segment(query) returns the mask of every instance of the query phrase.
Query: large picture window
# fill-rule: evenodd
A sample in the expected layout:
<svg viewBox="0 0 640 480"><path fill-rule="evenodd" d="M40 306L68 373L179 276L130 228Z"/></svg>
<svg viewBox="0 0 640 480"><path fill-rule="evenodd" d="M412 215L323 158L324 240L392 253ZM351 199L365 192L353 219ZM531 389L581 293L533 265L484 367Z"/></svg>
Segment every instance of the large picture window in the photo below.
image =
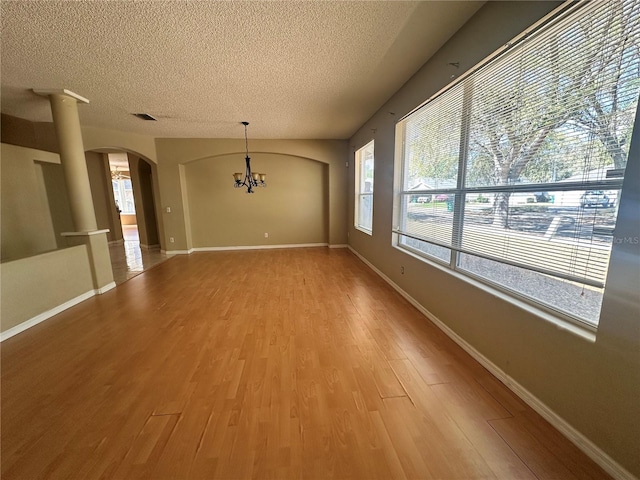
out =
<svg viewBox="0 0 640 480"><path fill-rule="evenodd" d="M354 215L354 224L356 228L370 234L372 233L373 211L373 190L374 168L374 140L355 152L355 169L356 175Z"/></svg>
<svg viewBox="0 0 640 480"><path fill-rule="evenodd" d="M396 140L401 153L395 227L396 245L572 318L593 325L598 323L621 190L640 91L640 3L632 0L611 0L571 5L552 20L492 60L484 64L398 123Z"/></svg>

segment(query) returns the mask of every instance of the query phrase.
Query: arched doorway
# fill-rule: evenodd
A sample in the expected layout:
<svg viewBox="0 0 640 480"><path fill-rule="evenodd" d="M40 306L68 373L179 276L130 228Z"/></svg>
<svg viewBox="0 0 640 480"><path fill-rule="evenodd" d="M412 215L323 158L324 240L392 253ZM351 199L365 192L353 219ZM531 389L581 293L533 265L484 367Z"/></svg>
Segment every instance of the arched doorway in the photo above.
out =
<svg viewBox="0 0 640 480"><path fill-rule="evenodd" d="M111 148L86 152L87 164L98 225L98 229L109 229L108 237L114 280L118 285L169 258L160 249L160 235L157 211L158 207L155 176L155 170L150 162L135 153Z"/></svg>

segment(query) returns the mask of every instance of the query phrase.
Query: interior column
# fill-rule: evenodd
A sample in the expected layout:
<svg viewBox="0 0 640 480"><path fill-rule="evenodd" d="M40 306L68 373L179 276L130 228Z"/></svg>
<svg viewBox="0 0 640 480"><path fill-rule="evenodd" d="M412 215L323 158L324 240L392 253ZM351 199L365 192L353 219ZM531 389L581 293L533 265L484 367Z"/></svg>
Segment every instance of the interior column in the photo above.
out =
<svg viewBox="0 0 640 480"><path fill-rule="evenodd" d="M68 90L34 90L39 94L49 97L59 148L61 162L67 186L71 212L75 231L62 233L70 246L82 244L86 245L95 289L98 294L115 287L109 252L107 234L109 230L98 230L87 167L78 112L78 103L89 103L88 100Z"/></svg>

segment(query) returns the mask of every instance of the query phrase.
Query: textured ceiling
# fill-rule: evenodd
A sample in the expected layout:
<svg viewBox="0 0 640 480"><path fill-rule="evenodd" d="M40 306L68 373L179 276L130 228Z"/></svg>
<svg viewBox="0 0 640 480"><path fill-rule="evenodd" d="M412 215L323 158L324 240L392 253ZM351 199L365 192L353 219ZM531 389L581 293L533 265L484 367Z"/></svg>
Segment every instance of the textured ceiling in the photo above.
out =
<svg viewBox="0 0 640 480"><path fill-rule="evenodd" d="M20 1L2 1L1 112L33 121L52 121L48 102L30 89L66 88L90 100L90 105L79 105L81 124L162 137L242 137L241 120L250 121L250 138L349 138L484 2L322 1ZM135 112L146 112L158 118L158 122L145 122L130 115Z"/></svg>

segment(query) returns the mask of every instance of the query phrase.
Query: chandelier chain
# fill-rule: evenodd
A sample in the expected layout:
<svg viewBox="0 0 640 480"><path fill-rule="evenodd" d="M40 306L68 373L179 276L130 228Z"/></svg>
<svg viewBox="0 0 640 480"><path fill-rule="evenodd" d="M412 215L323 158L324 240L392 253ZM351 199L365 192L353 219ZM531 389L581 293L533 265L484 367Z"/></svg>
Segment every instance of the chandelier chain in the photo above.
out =
<svg viewBox="0 0 640 480"><path fill-rule="evenodd" d="M247 130L248 122L243 122L244 127L245 139L245 148L247 158L249 156L248 151L248 143Z"/></svg>

